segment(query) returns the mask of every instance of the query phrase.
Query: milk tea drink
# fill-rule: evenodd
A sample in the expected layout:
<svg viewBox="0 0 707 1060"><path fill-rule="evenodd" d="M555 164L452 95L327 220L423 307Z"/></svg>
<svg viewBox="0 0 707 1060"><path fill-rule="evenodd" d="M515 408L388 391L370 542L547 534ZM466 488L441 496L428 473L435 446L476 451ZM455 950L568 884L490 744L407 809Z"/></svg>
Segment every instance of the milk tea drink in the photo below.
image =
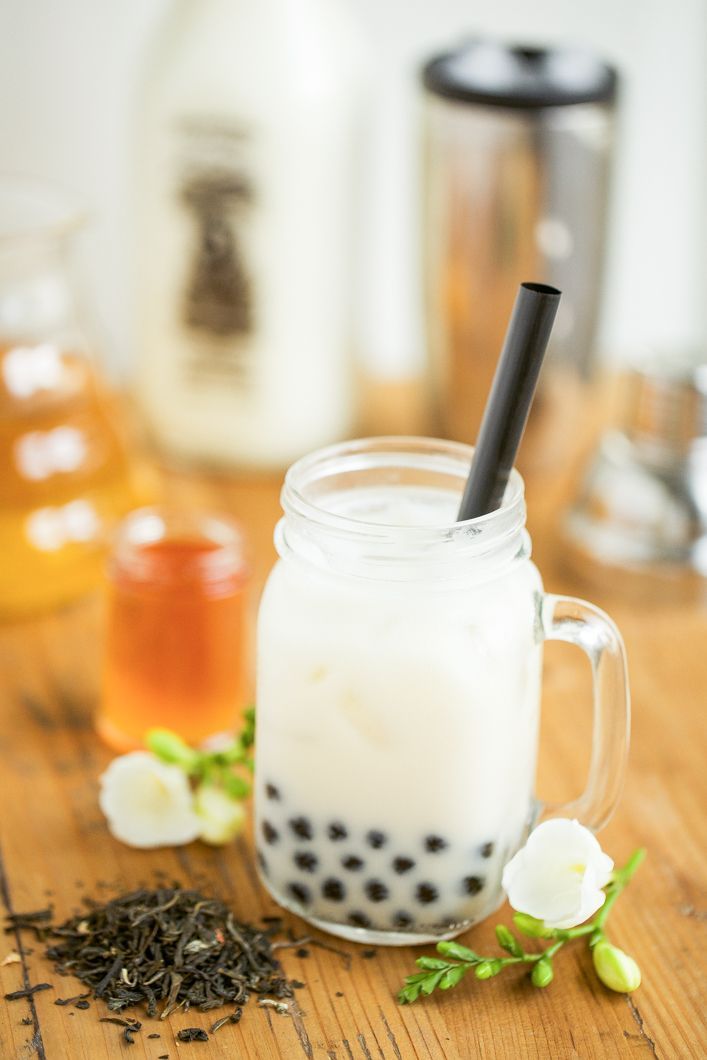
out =
<svg viewBox="0 0 707 1060"><path fill-rule="evenodd" d="M536 808L533 794L538 727L542 640L539 615L543 591L525 530L522 481L514 472L502 510L467 524L454 524L470 455L465 446L418 440L418 451L405 450L405 440L390 439L373 462L354 446L335 447L293 466L283 492L285 515L276 535L280 558L266 586L259 615L256 786L256 840L262 880L279 903L334 934L376 942L403 943L453 936L499 905L502 867L524 841Z"/></svg>

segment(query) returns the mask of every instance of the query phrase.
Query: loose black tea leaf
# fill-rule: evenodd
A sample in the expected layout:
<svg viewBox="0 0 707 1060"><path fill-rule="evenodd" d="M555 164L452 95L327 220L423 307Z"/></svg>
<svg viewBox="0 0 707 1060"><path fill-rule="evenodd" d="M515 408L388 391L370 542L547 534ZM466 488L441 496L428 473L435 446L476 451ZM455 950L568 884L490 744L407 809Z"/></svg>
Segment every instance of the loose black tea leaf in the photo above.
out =
<svg viewBox="0 0 707 1060"><path fill-rule="evenodd" d="M83 1001L91 996L91 991L68 998L59 998L55 999L54 1004L62 1007L74 1004Z"/></svg>
<svg viewBox="0 0 707 1060"><path fill-rule="evenodd" d="M7 1001L13 1001L30 998L37 992L52 988L52 985L48 983L40 983L33 986L15 991L4 995L4 999Z"/></svg>
<svg viewBox="0 0 707 1060"><path fill-rule="evenodd" d="M209 1036L202 1028L183 1028L177 1032L177 1039L182 1042L203 1041L209 1041Z"/></svg>
<svg viewBox="0 0 707 1060"><path fill-rule="evenodd" d="M20 1021L22 1025L28 1026L33 1024L33 1017L31 1016L26 1016Z"/></svg>
<svg viewBox="0 0 707 1060"><path fill-rule="evenodd" d="M19 930L24 931L32 931L39 941L43 941L49 936L51 929L51 922L53 915L53 907L48 907L44 909L22 913L12 913L6 914L6 921L4 929L5 934L9 934Z"/></svg>
<svg viewBox="0 0 707 1060"><path fill-rule="evenodd" d="M210 1031L213 1034L227 1023L236 1024L239 1022L242 1016L242 1008L238 1007L233 1013L218 1020L211 1026Z"/></svg>
<svg viewBox="0 0 707 1060"><path fill-rule="evenodd" d="M280 999L293 997L293 990L274 955L269 932L238 922L225 904L198 892L174 886L138 890L103 903L85 899L86 910L50 930L56 940L46 951L59 973L72 975L91 988L94 997L105 1001L110 1011L118 1013L134 1005L143 1004L148 1016L166 1018L171 1012L195 1007L204 1012L231 1003L243 1005L251 992ZM126 1030L137 1029L133 1022Z"/></svg>

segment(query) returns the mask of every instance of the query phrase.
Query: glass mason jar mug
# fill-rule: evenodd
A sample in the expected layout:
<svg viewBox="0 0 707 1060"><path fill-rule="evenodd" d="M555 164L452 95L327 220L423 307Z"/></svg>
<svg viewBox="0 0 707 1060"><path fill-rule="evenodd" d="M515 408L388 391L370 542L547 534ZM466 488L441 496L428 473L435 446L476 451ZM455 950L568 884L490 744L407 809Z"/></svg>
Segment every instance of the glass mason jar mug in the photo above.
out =
<svg viewBox="0 0 707 1060"><path fill-rule="evenodd" d="M259 868L266 886L278 902L330 933L365 942L407 944L453 937L493 911L502 902L502 868L522 844L542 809L534 796L543 640L577 643L589 656L594 677L594 741L587 788L578 800L560 811L598 830L612 813L620 790L628 745L629 701L623 643L612 621L590 603L543 593L540 575L530 559L522 478L513 471L502 508L481 518L456 523L456 513L473 451L466 445L421 438L382 438L337 445L300 460L288 472L282 494L284 514L275 534L280 559L266 586L259 614L256 785L256 821Z"/></svg>

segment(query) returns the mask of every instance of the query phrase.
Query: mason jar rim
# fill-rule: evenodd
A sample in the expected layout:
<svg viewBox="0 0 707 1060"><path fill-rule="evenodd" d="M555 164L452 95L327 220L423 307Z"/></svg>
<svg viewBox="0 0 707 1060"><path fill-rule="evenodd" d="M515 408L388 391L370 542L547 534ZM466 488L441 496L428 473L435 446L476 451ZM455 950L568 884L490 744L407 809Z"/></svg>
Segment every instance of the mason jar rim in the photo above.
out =
<svg viewBox="0 0 707 1060"><path fill-rule="evenodd" d="M442 577L451 576L459 561L497 560L503 563L530 551L525 531L524 481L516 470L512 470L502 507L476 519L412 526L363 520L333 511L322 503L317 491L324 492L327 482L331 493L373 484L377 486L409 484L458 489L460 499L475 449L460 442L413 436L381 436L340 443L314 452L296 462L287 472L281 494L284 516L276 532L276 544L281 555L292 552L309 557L314 562L376 578L384 568L394 566L403 578L417 577L410 567L435 568ZM352 567L351 546L361 554Z"/></svg>

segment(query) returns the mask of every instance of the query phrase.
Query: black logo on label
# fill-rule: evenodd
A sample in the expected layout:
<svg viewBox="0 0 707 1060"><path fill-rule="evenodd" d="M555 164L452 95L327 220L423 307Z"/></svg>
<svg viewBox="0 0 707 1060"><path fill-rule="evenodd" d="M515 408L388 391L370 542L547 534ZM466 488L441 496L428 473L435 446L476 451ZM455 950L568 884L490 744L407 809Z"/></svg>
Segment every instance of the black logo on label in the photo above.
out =
<svg viewBox="0 0 707 1060"><path fill-rule="evenodd" d="M184 320L189 327L220 337L245 336L254 328L252 290L237 232L237 219L253 202L254 194L250 181L239 172L215 169L198 172L185 181L181 190L182 199L193 215L197 231L194 256L185 294Z"/></svg>

